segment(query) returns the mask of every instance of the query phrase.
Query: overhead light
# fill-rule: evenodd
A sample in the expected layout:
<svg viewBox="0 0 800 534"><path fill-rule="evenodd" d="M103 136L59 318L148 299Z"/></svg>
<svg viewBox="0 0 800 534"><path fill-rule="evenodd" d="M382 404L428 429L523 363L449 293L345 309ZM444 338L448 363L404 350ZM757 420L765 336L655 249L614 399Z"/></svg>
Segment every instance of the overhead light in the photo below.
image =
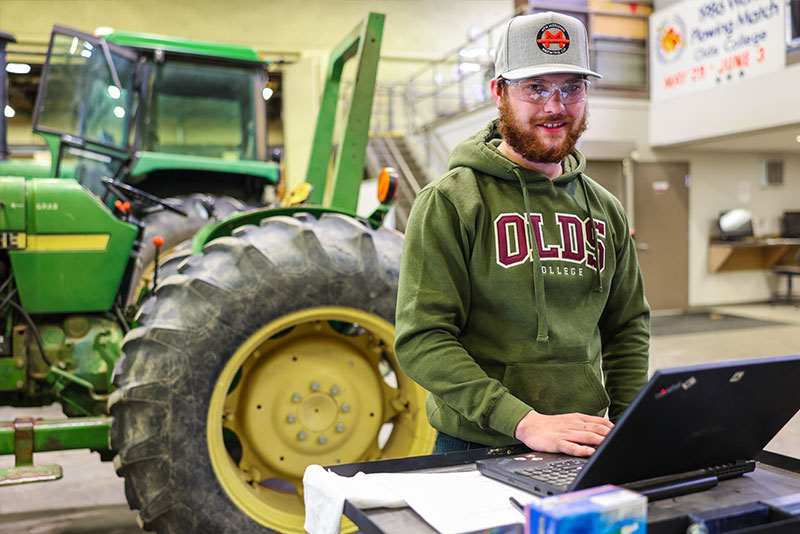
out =
<svg viewBox="0 0 800 534"><path fill-rule="evenodd" d="M19 74L28 74L31 70L31 65L24 63L8 63L6 66L6 70L8 73Z"/></svg>
<svg viewBox="0 0 800 534"><path fill-rule="evenodd" d="M485 48L474 48L470 49L463 49L459 50L459 56L466 58L477 58L486 56L488 54L488 50Z"/></svg>
<svg viewBox="0 0 800 534"><path fill-rule="evenodd" d="M111 85L107 87L107 92L110 98L115 99L119 99L121 95L121 91L118 87L114 85Z"/></svg>
<svg viewBox="0 0 800 534"><path fill-rule="evenodd" d="M459 64L459 70L463 72L479 72L482 68L479 63L467 62L463 62Z"/></svg>
<svg viewBox="0 0 800 534"><path fill-rule="evenodd" d="M113 114L118 118L120 119L124 118L125 114L125 110L120 106L116 106L113 110Z"/></svg>
<svg viewBox="0 0 800 534"><path fill-rule="evenodd" d="M97 27L94 31L95 36L104 36L113 33L113 28L106 26L99 26L101 27Z"/></svg>
<svg viewBox="0 0 800 534"><path fill-rule="evenodd" d="M7 118L13 118L15 115L15 111L10 105L6 105L4 111L4 116Z"/></svg>
<svg viewBox="0 0 800 534"><path fill-rule="evenodd" d="M264 100L268 100L272 97L274 92L273 89L272 89L268 87L264 87L262 90L262 96Z"/></svg>
<svg viewBox="0 0 800 534"><path fill-rule="evenodd" d="M69 53L70 55L74 55L76 52L78 44L78 40L77 37L73 37L70 48Z"/></svg>
<svg viewBox="0 0 800 534"><path fill-rule="evenodd" d="M87 49L83 49L80 53L80 56L88 59L91 58L92 54L92 52L91 51Z"/></svg>
<svg viewBox="0 0 800 534"><path fill-rule="evenodd" d="M796 136L796 140L799 144L800 142L800 135Z"/></svg>

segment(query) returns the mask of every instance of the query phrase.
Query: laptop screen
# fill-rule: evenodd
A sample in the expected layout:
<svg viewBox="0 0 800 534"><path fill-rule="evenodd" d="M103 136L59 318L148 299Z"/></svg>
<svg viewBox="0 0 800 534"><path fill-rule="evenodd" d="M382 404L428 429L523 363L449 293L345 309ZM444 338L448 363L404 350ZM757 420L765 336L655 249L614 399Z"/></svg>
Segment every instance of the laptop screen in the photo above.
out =
<svg viewBox="0 0 800 534"><path fill-rule="evenodd" d="M588 461L574 489L585 488L607 483L619 484L690 471L733 461L753 459L800 408L800 397L797 393L797 386L800 381L800 355L714 363L657 371L622 416L612 431Z"/></svg>

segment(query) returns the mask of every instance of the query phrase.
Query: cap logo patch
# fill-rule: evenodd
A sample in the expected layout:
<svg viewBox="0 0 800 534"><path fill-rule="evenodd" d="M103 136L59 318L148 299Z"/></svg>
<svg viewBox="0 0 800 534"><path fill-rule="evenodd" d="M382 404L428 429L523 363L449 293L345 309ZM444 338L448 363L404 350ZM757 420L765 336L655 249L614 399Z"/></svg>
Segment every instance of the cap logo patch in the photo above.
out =
<svg viewBox="0 0 800 534"><path fill-rule="evenodd" d="M542 52L555 55L562 54L568 50L570 42L567 30L561 25L557 23L548 23L539 30L537 37L537 45Z"/></svg>

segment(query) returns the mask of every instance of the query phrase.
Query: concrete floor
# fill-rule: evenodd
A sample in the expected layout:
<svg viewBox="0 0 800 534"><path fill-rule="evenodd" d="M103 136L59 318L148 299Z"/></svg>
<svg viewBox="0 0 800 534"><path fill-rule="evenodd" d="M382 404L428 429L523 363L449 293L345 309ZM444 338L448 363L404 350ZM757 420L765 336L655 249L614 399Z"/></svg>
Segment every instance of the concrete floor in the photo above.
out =
<svg viewBox="0 0 800 534"><path fill-rule="evenodd" d="M141 533L136 521L136 514L128 510L124 495L123 480L117 477L110 462L101 462L98 454L85 451L67 451L35 454L37 464L58 463L63 466L64 476L60 481L0 488L0 533L31 534L118 534ZM713 308L715 312L786 323L779 326L653 337L651 343L651 369L670 367L705 362L800 353L800 308L787 306L748 305ZM767 446L767 450L800 458L800 414L797 414ZM26 415L49 418L62 416L58 405L39 409L23 409L0 408L0 421ZM13 466L13 457L0 457L0 467Z"/></svg>

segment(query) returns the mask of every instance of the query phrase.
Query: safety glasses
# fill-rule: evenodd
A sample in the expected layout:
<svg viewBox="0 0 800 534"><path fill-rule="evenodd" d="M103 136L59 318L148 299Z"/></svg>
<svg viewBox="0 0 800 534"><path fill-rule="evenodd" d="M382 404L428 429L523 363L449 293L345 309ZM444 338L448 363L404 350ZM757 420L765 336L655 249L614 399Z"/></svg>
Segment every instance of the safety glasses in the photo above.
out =
<svg viewBox="0 0 800 534"><path fill-rule="evenodd" d="M587 79L577 79L560 85L535 78L528 78L519 80L508 80L504 79L504 83L508 86L509 94L513 99L531 102L541 105L546 104L555 94L559 95L561 102L565 105L574 104L585 100L590 83Z"/></svg>

